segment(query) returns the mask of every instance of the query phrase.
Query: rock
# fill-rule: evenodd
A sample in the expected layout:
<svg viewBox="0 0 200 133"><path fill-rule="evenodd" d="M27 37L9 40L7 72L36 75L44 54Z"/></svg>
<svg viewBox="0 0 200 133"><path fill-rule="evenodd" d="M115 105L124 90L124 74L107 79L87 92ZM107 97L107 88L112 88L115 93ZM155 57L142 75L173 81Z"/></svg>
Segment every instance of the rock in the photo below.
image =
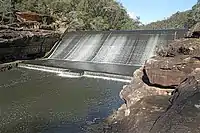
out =
<svg viewBox="0 0 200 133"><path fill-rule="evenodd" d="M175 41L171 43L166 46L160 47L156 52L158 56L165 57L173 57L181 55L189 55L194 57L195 56L199 57L200 55L200 39L187 38L183 38L185 39L175 40Z"/></svg>
<svg viewBox="0 0 200 133"><path fill-rule="evenodd" d="M34 12L16 12L15 14L17 18L18 21L21 22L33 21L42 23L44 22L48 24L50 24L54 22L55 21L53 17L46 15L39 14Z"/></svg>
<svg viewBox="0 0 200 133"><path fill-rule="evenodd" d="M121 100L122 99L124 99L127 106L128 107L132 106L134 104L144 97L149 96L159 95L163 95L165 96L171 93L174 89L168 88L162 89L158 87L154 86L150 86L144 82L143 75L143 68L140 68L134 72L133 80L131 84L125 87L120 93Z"/></svg>
<svg viewBox="0 0 200 133"><path fill-rule="evenodd" d="M196 133L200 132L199 124L200 118L200 85L197 80L200 76L200 70L196 70L193 74L193 76L189 76L177 89L174 93L172 97L166 96L149 96L141 98L139 101L129 107L130 111L130 115L126 117L122 117L118 121L118 125L113 125L109 132L128 133L189 133L187 132ZM126 109L118 111L118 113L122 112Z"/></svg>
<svg viewBox="0 0 200 133"><path fill-rule="evenodd" d="M160 116L156 121L150 131L150 133L170 133L174 132L179 133L189 133L187 132L195 133L199 133L200 131L199 125L200 117L200 110L199 106L200 104L200 88L199 83L196 79L194 75L193 77L189 77L185 82L181 84L172 98L172 106L168 107L167 111ZM200 77L199 73L197 77Z"/></svg>
<svg viewBox="0 0 200 133"><path fill-rule="evenodd" d="M148 97L144 97L140 100L131 106L129 110L130 110L129 116L125 117L124 117L119 120L117 125L113 124L112 123L112 128L110 128L108 132L111 133L148 133L153 125L156 119L165 112L169 105L168 98L169 100L169 96L146 96ZM120 110L121 112L123 111L121 110Z"/></svg>
<svg viewBox="0 0 200 133"><path fill-rule="evenodd" d="M3 62L8 62L16 60L29 59L35 59L35 58L44 56L46 52L48 52L59 38L60 36L60 34L54 31L40 30L25 30L23 29L4 26L0 26L0 61Z"/></svg>
<svg viewBox="0 0 200 133"><path fill-rule="evenodd" d="M139 69L135 71L132 82L128 85L124 86L120 93L120 97L125 100L125 104L124 104L108 119L110 128L107 132L112 133L112 132L125 133L194 133L199 133L200 131L199 123L200 119L200 60L200 47L198 39L182 39L173 43L178 45L170 45L163 49L166 53L164 54L159 54L146 62L144 66ZM117 125L113 123L117 121Z"/></svg>
<svg viewBox="0 0 200 133"><path fill-rule="evenodd" d="M151 86L157 86L155 85L162 87L170 87L172 88L179 85L187 76L189 74L197 68L200 67L199 59L195 57L193 58L186 56L180 56L175 58L169 57L155 57L149 60L145 63L144 72L147 79L146 82L148 84Z"/></svg>

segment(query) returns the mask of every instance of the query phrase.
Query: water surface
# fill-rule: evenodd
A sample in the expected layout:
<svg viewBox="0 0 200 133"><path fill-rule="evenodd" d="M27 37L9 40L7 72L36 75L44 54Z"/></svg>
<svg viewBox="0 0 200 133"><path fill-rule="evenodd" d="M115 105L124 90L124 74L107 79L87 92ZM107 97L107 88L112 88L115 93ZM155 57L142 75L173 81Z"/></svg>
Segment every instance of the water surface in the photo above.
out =
<svg viewBox="0 0 200 133"><path fill-rule="evenodd" d="M122 87L126 83L105 80L99 79L75 78L77 79L60 77L52 73L48 73L44 72L25 69L13 69L13 70L5 72L0 73L0 132L5 133L79 133L91 131L91 125L96 124L100 122L110 114L122 104L122 102L119 97L119 93Z"/></svg>

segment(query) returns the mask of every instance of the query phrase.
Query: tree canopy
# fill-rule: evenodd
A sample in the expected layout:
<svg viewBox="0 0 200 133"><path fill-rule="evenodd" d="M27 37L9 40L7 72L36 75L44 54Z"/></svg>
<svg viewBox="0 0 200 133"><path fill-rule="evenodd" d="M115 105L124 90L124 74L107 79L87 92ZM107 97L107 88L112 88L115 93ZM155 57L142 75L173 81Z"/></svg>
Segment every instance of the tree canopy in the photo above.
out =
<svg viewBox="0 0 200 133"><path fill-rule="evenodd" d="M114 0L0 0L0 16L2 19L1 23L5 22L3 20L7 14L13 11L13 10L18 11L29 11L36 12L41 14L50 15L56 18L57 22L59 22L62 26L77 30L112 30L110 29L117 30L128 30L135 29L139 27L139 19L133 20L135 19L130 18L126 10L121 3L118 2Z"/></svg>
<svg viewBox="0 0 200 133"><path fill-rule="evenodd" d="M182 12L178 12L174 14L170 17L164 20L159 21L148 24L141 27L141 28L146 29L161 29L178 28L190 28L196 24L198 22L200 22L200 2L199 0L196 2L198 3L194 5L191 10L189 10Z"/></svg>

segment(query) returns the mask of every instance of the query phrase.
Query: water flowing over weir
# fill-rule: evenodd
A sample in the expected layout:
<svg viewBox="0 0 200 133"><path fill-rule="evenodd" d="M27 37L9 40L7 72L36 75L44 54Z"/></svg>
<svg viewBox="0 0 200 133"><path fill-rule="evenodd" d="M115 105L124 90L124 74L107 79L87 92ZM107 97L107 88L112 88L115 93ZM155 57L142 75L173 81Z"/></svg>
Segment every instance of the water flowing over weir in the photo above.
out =
<svg viewBox="0 0 200 133"><path fill-rule="evenodd" d="M67 60L74 61L82 61L102 63L118 64L135 65L141 65L150 57L154 55L155 48L166 44L170 41L174 40L175 38L184 37L184 30L139 30L137 31L118 31L96 32L75 32L67 33L63 38L56 48L49 57L51 59Z"/></svg>
<svg viewBox="0 0 200 133"><path fill-rule="evenodd" d="M42 70L49 68L51 72L52 67L60 68L69 69L67 73L71 73L70 69L71 70L76 73L78 71L82 71L78 75L96 78L99 77L104 77L106 75L102 73L115 74L118 78L123 75L122 79L130 79L130 77L134 71L139 66L143 65L145 61L154 55L156 48L162 47L175 39L182 38L186 35L187 30L183 29L172 29L168 30L145 30L123 31L89 31L73 32L65 33L61 39L52 49L46 59L34 61L29 61L25 64L32 64L27 67L27 65L21 65L21 67L29 68L33 69ZM91 72L90 75L84 73L84 71ZM63 71L61 74L59 70L59 75L63 75ZM45 66L45 67L41 69L41 66ZM123 76L130 76L128 78ZM74 74L71 75L74 76Z"/></svg>

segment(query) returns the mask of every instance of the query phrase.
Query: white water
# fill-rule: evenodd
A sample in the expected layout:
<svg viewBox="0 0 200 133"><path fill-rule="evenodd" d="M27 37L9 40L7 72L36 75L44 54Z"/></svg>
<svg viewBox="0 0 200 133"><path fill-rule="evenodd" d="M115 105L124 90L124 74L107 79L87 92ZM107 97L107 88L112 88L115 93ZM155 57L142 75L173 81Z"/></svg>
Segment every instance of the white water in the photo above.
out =
<svg viewBox="0 0 200 133"><path fill-rule="evenodd" d="M57 68L51 67L42 66L27 64L19 64L19 66L17 67L28 69L34 70L47 72L52 73L54 73L61 77L68 78L80 78L84 77L91 78L100 79L116 81L128 83L130 83L132 78L129 76L125 76L112 74L102 73L94 72L84 71L84 73L74 72L68 72L67 73L68 69Z"/></svg>
<svg viewBox="0 0 200 133"><path fill-rule="evenodd" d="M85 39L81 42L80 43L74 50L66 60L79 61L87 61L91 56L95 54L95 53L98 49L99 45L100 40L101 41L103 34L99 34L92 36L90 35L84 38Z"/></svg>
<svg viewBox="0 0 200 133"><path fill-rule="evenodd" d="M157 33L152 32L142 33L141 31L135 32L136 31L130 32L117 32L111 31L113 32L90 32L76 33L67 34L65 38L58 44L59 46L55 49L53 53L49 58L52 59L66 60L75 61L87 61L91 62L117 64L142 65L148 59L154 55L156 46L166 45L167 41L162 42L159 40L165 39L169 39L173 40L175 38L173 37L175 31L170 33L166 32L157 31ZM173 35L171 38L165 38L169 35ZM161 39L161 33L163 38Z"/></svg>

